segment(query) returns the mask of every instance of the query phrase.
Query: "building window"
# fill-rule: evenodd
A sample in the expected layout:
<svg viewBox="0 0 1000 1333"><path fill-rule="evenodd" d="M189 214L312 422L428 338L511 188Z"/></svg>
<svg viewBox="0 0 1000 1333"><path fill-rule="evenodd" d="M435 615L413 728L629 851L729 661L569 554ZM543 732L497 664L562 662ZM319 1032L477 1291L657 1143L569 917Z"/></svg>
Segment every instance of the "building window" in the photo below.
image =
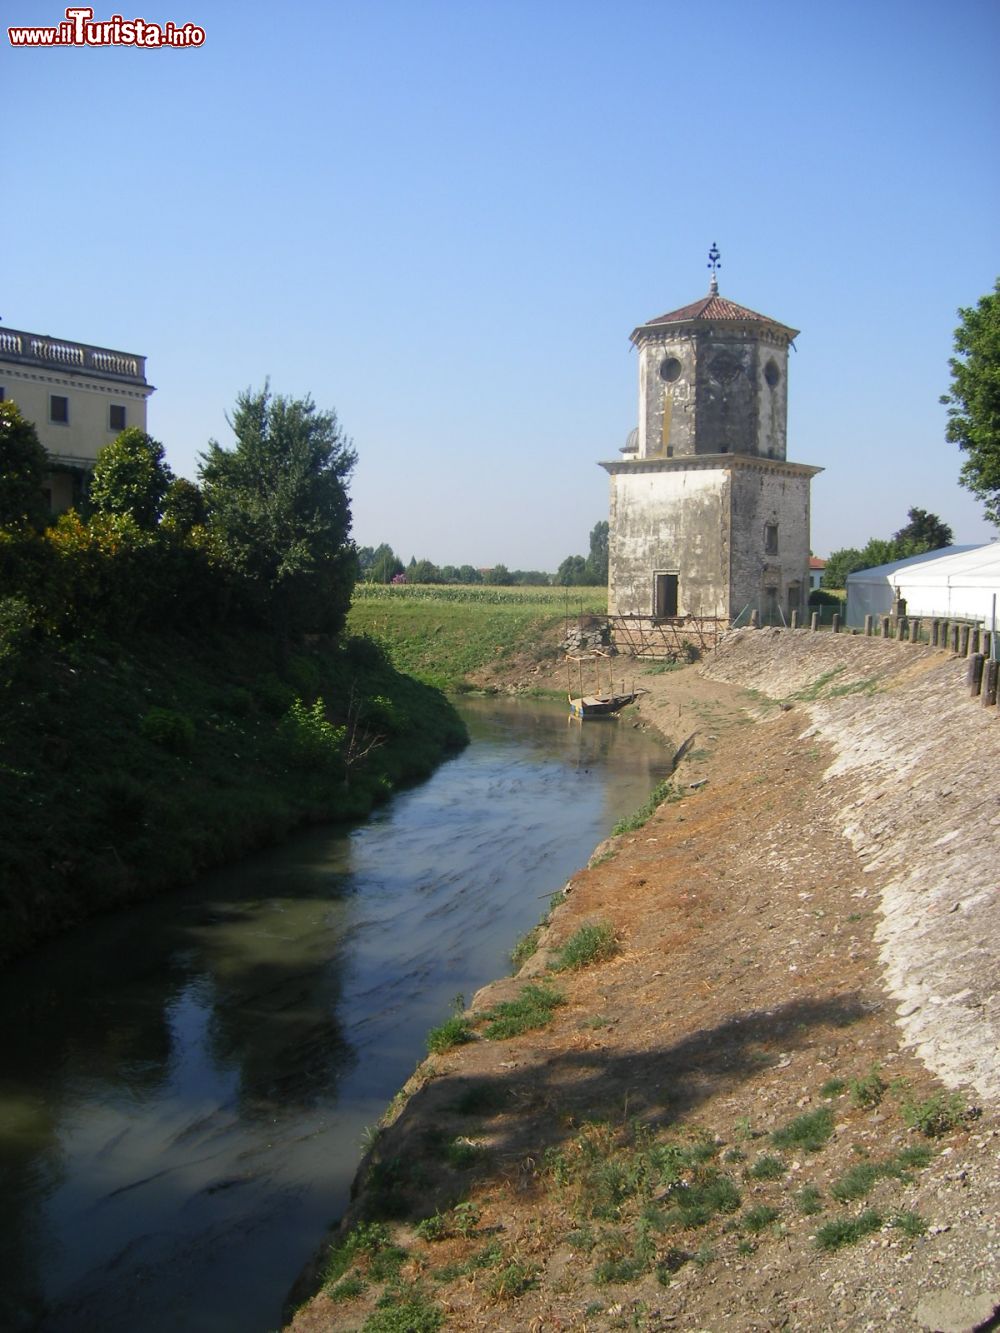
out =
<svg viewBox="0 0 1000 1333"><path fill-rule="evenodd" d="M669 357L663 360L659 367L659 374L661 379L667 383L673 383L678 380L682 372L682 364L677 358Z"/></svg>
<svg viewBox="0 0 1000 1333"><path fill-rule="evenodd" d="M114 404L109 405L109 429L116 432L122 432L126 427L126 405Z"/></svg>
<svg viewBox="0 0 1000 1333"><path fill-rule="evenodd" d="M68 398L64 396L50 395L50 421L54 423L68 424Z"/></svg>
<svg viewBox="0 0 1000 1333"><path fill-rule="evenodd" d="M775 523L769 523L765 525L765 554L770 555L778 555L778 525Z"/></svg>
<svg viewBox="0 0 1000 1333"><path fill-rule="evenodd" d="M677 573L657 572L654 576L654 589L653 610L654 618L660 619L678 616L678 581L679 577Z"/></svg>

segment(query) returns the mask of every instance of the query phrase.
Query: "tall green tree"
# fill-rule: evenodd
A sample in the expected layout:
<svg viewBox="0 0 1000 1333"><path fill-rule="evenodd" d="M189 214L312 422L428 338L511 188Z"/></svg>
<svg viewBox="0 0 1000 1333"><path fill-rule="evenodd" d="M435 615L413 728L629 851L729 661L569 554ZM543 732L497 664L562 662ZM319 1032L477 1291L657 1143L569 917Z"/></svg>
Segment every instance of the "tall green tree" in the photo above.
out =
<svg viewBox="0 0 1000 1333"><path fill-rule="evenodd" d="M557 586L583 586L588 584L589 580L586 559L581 555L569 556L561 562L556 573L555 582Z"/></svg>
<svg viewBox="0 0 1000 1333"><path fill-rule="evenodd" d="M47 514L43 485L47 470L47 453L39 441L34 425L22 416L14 402L0 400L0 528L30 527L39 529L45 525Z"/></svg>
<svg viewBox="0 0 1000 1333"><path fill-rule="evenodd" d="M967 453L960 471L960 483L984 501L986 518L1000 527L1000 282L998 278L993 292L982 297L975 307L959 308L960 323L954 334L955 356L949 360L952 389L940 399L948 408L946 438Z"/></svg>
<svg viewBox="0 0 1000 1333"><path fill-rule="evenodd" d="M238 581L249 607L268 620L282 641L307 632L336 632L344 624L358 567L350 538L351 515L347 483L357 458L333 411L319 411L312 400L273 395L268 385L239 394L230 423L236 444L228 450L212 439L201 461L200 478L207 505L209 525L221 557Z"/></svg>
<svg viewBox="0 0 1000 1333"><path fill-rule="evenodd" d="M595 525L590 534L590 551L586 564L587 582L596 586L608 583L609 547L609 522L601 521Z"/></svg>
<svg viewBox="0 0 1000 1333"><path fill-rule="evenodd" d="M131 517L142 531L150 531L156 528L162 515L164 500L175 477L165 460L164 446L144 432L134 427L123 431L99 452L89 486L89 504L96 513Z"/></svg>
<svg viewBox="0 0 1000 1333"><path fill-rule="evenodd" d="M914 554L938 549L951 545L954 539L952 529L935 514L916 507L908 511L908 524L893 535L893 542L902 547L908 548L907 553Z"/></svg>

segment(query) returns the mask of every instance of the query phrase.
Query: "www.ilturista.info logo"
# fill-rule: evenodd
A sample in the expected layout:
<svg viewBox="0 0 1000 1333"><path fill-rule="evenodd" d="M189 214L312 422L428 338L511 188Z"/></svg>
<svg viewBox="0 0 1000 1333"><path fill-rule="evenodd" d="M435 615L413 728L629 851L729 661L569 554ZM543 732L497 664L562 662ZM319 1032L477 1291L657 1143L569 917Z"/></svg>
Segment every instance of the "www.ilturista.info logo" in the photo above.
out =
<svg viewBox="0 0 1000 1333"><path fill-rule="evenodd" d="M145 48L177 48L200 47L205 41L205 29L193 23L176 24L172 22L158 23L139 18L125 19L118 13L103 21L94 21L92 7L70 7L65 9L65 19L54 26L8 27L9 42L16 47L47 47L123 45Z"/></svg>

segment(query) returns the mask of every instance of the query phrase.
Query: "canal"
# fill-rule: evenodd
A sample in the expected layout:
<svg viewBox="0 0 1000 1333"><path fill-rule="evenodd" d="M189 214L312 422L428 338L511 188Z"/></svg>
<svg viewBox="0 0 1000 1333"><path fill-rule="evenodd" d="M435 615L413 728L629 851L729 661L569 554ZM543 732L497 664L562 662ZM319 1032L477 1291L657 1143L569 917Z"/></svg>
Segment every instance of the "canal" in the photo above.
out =
<svg viewBox="0 0 1000 1333"><path fill-rule="evenodd" d="M473 743L421 785L398 795L358 827L315 830L180 892L95 921L11 966L0 983L4 1057L0 1075L0 1328L48 1333L264 1333L279 1326L281 1305L296 1275L344 1206L366 1133L423 1055L426 1032L484 983L508 970L508 951L617 819L641 804L669 767L670 750L623 722L571 723L557 705L480 699L461 704Z"/></svg>

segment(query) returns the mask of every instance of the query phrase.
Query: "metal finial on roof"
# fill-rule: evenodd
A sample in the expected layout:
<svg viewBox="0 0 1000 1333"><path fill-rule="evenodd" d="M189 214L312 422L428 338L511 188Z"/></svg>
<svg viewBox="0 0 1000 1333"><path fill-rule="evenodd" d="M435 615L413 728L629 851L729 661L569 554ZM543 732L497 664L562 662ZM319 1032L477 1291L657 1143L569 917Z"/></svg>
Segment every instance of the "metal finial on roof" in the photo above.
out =
<svg viewBox="0 0 1000 1333"><path fill-rule="evenodd" d="M718 293L717 269L721 266L720 254L717 245L714 241L708 255L709 262L707 266L711 269L712 273L710 283L710 293L714 295Z"/></svg>

